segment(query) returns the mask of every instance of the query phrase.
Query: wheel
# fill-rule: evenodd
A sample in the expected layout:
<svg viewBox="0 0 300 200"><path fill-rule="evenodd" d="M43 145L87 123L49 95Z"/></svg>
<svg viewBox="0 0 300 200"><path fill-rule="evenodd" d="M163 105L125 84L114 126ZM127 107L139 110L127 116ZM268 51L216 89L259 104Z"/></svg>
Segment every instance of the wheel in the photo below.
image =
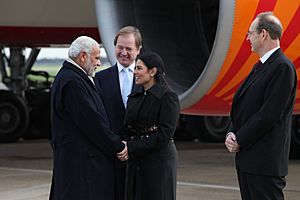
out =
<svg viewBox="0 0 300 200"><path fill-rule="evenodd" d="M16 141L23 136L26 131L28 126L29 118L27 106L24 100L20 97L8 91L5 91L0 93L1 97L0 104L0 142L12 142Z"/></svg>
<svg viewBox="0 0 300 200"><path fill-rule="evenodd" d="M50 92L48 92L41 90L33 90L31 91L27 91L26 96L26 98L28 102L30 110L29 115L30 120L29 123L28 130L24 136L22 137L25 139L34 139L47 138L51 141L51 130L50 109Z"/></svg>
<svg viewBox="0 0 300 200"><path fill-rule="evenodd" d="M227 132L228 128L230 124L230 119L229 117L219 116L204 116L202 122L202 129L206 139L209 141L215 141L220 142L225 141L225 136Z"/></svg>
<svg viewBox="0 0 300 200"><path fill-rule="evenodd" d="M187 116L186 114L185 118L186 128L191 135L203 141L220 142L224 141L225 140L225 136L227 132L230 122L230 118L228 117L214 116L202 116L204 117L198 116Z"/></svg>

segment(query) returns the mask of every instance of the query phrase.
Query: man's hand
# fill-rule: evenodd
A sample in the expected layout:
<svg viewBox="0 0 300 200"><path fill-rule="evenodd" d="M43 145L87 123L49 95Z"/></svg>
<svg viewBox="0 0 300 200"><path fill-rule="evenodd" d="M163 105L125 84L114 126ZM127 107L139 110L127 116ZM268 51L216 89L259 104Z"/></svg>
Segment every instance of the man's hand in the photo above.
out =
<svg viewBox="0 0 300 200"><path fill-rule="evenodd" d="M230 132L229 132L226 137L225 144L225 145L229 151L230 152L238 152L240 147L236 140L236 135L234 133Z"/></svg>
<svg viewBox="0 0 300 200"><path fill-rule="evenodd" d="M127 143L125 141L121 141L125 144L125 147L121 152L117 153L118 160L119 159L122 161L124 161L128 160L129 156L128 154Z"/></svg>

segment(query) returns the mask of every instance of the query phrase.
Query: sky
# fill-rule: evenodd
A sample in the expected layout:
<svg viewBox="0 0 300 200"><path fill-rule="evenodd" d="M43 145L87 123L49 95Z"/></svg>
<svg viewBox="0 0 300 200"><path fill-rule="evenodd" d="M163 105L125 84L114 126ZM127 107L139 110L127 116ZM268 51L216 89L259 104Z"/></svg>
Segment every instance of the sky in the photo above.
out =
<svg viewBox="0 0 300 200"><path fill-rule="evenodd" d="M64 59L67 58L68 54L68 48L42 48L37 59L50 58L60 58ZM102 47L101 49L101 57L107 57L106 54L105 50ZM28 55L30 52L31 51L28 51Z"/></svg>
<svg viewBox="0 0 300 200"><path fill-rule="evenodd" d="M42 48L39 54L37 59L50 58L59 58L63 59L67 58L68 54L68 48ZM30 54L30 50L29 50L27 51L26 52L26 53Z"/></svg>
<svg viewBox="0 0 300 200"><path fill-rule="evenodd" d="M68 48L42 48L37 58L37 59L41 59L45 58L52 59L56 58L63 59L67 58L68 54ZM101 57L107 57L106 54L105 50L102 47L101 49ZM30 53L30 49L25 49L25 56L28 57ZM7 48L5 48L5 51L8 56L9 56L9 49Z"/></svg>

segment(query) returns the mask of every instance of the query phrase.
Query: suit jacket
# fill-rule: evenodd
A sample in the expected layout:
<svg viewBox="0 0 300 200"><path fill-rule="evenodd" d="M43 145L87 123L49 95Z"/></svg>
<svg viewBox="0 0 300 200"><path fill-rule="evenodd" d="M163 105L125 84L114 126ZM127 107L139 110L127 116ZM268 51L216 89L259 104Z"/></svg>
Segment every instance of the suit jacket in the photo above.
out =
<svg viewBox="0 0 300 200"><path fill-rule="evenodd" d="M102 90L103 94L103 98L111 124L112 131L117 134L120 134L120 129L123 124L124 117L125 113L125 107L122 100L121 91L119 81L119 75L117 64L116 64L111 67L101 71L96 74L95 78L95 82L96 86ZM133 82L133 86L132 91L136 91L140 86L135 85Z"/></svg>
<svg viewBox="0 0 300 200"><path fill-rule="evenodd" d="M65 60L61 69L58 73L53 84L51 95L51 101L52 111L51 116L53 132L53 140L52 142L54 157L53 183L51 191L51 198L56 200L63 199L81 200L104 199L114 199L113 185L114 173L113 166L116 153L121 151L124 147L119 137L110 131L109 122L105 108L104 108L100 93L95 87L92 82L84 72Z"/></svg>
<svg viewBox="0 0 300 200"><path fill-rule="evenodd" d="M232 122L229 130L236 134L238 144L240 144L240 149L236 156L236 167L244 172L261 175L280 176L285 176L288 172L288 162L291 133L291 123L297 84L297 79L295 70L293 65L283 53L281 49L277 49L255 73L251 72L244 82L237 91L234 97L231 112L231 116Z"/></svg>

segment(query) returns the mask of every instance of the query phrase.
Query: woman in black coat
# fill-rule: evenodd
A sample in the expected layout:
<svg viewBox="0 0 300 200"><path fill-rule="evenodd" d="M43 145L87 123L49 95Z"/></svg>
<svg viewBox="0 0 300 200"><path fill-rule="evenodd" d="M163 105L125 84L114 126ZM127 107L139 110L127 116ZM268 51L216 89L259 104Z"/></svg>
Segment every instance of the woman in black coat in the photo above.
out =
<svg viewBox="0 0 300 200"><path fill-rule="evenodd" d="M158 54L151 52L143 52L137 58L136 67L134 72L136 84L143 86L140 90L129 95L123 130L124 135L127 141L128 154L129 158L127 167L126 184L126 200L176 200L177 162L178 160L176 148L172 138L174 133L179 116L180 107L177 95L169 88L165 80L164 69L164 64L161 58Z"/></svg>

